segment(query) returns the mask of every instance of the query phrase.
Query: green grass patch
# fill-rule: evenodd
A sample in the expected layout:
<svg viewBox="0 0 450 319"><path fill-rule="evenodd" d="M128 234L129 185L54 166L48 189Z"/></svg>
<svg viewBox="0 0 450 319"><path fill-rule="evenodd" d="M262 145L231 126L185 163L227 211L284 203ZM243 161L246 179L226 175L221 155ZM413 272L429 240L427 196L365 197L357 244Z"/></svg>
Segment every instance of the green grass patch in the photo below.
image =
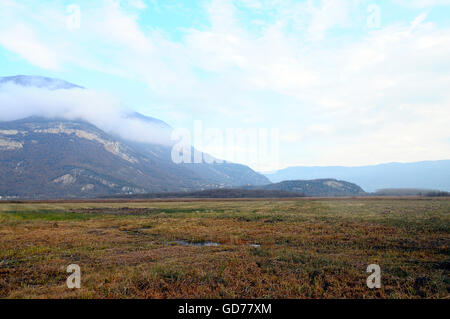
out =
<svg viewBox="0 0 450 319"><path fill-rule="evenodd" d="M0 213L0 218L4 218L8 220L31 221L35 220L44 221L82 221L94 218L99 217L99 214L89 213L82 213L61 211L45 210L35 210L33 211L8 211Z"/></svg>

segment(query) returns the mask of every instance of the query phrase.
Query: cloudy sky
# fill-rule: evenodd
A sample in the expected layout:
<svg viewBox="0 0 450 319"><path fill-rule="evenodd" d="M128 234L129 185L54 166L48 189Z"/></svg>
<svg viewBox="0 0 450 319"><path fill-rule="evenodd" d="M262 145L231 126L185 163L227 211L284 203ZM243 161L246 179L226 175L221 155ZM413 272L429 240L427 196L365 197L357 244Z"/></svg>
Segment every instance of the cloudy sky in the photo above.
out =
<svg viewBox="0 0 450 319"><path fill-rule="evenodd" d="M255 128L280 129L279 161L269 169L298 165L365 165L396 161L407 162L450 158L450 0L394 0L390 1L340 0L295 1L287 0L216 0L190 1L172 0L26 1L0 0L0 76L22 74L55 77L93 89L113 97L128 108L163 120L176 128L192 128L195 121L202 121L204 127L219 128ZM254 163L246 162L258 170Z"/></svg>

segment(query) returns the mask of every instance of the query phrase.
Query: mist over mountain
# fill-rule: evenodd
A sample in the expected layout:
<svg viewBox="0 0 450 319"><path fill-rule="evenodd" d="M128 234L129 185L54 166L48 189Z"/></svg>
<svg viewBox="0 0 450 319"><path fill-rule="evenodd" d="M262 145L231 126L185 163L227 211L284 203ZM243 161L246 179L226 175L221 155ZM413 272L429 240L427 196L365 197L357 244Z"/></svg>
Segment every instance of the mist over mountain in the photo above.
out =
<svg viewBox="0 0 450 319"><path fill-rule="evenodd" d="M303 166L286 168L274 173L264 174L273 182L279 182L284 180L303 179L333 178L345 180L360 185L366 192L373 192L380 189L395 188L421 188L437 190L450 191L450 160L444 160L440 161L428 161L409 163L391 163L371 166L351 167L334 166L326 167L307 167Z"/></svg>
<svg viewBox="0 0 450 319"><path fill-rule="evenodd" d="M69 198L92 197L121 194L134 194L154 192L173 192L232 187L243 185L260 185L270 183L267 178L246 166L232 163L212 164L201 163L195 164L176 164L172 162L171 152L174 141L170 140L171 127L163 121L124 109L115 99L64 81L46 78L18 76L14 77L0 78L0 105L2 109L0 116L0 198Z"/></svg>
<svg viewBox="0 0 450 319"><path fill-rule="evenodd" d="M0 105L2 109L0 116L0 121L12 121L34 116L49 118L59 118L67 120L79 120L88 122L109 134L117 136L126 140L147 143L169 145L174 144L170 137L172 129L168 124L160 120L137 113L128 109L116 98L108 93L89 89L62 80L36 76L19 76L0 77Z"/></svg>

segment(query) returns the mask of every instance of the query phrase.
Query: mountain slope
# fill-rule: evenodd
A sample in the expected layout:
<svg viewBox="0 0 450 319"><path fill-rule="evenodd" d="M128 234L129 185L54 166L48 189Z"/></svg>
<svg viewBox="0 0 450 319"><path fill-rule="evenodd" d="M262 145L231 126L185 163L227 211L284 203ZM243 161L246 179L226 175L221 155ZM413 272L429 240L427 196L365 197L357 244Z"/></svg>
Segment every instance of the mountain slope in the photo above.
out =
<svg viewBox="0 0 450 319"><path fill-rule="evenodd" d="M322 196L326 197L331 196L353 196L364 195L365 193L363 189L357 185L349 182L332 179L320 179L316 180L292 180L261 186L254 186L249 188L254 189L273 190L298 193L307 196Z"/></svg>
<svg viewBox="0 0 450 319"><path fill-rule="evenodd" d="M369 192L373 192L379 189L390 188L423 188L450 191L450 160L444 160L440 161L429 161L410 163L393 163L370 166L354 167L290 167L271 174L264 174L273 182L277 182L285 180L300 179L334 178L348 181L359 185L365 190Z"/></svg>
<svg viewBox="0 0 450 319"><path fill-rule="evenodd" d="M117 136L108 134L92 124L79 120L53 119L38 117L31 117L15 121L0 122L0 198L53 198L92 197L119 194L133 194L171 191L175 192L211 188L234 187L242 185L257 185L269 183L268 179L243 165L229 163L219 164L186 164L178 165L171 161L171 145L133 142ZM76 88L81 87L59 80L53 82L47 78L33 77L29 79L21 77L0 78L0 85L7 83L18 85L45 87L54 90ZM171 127L159 120L135 113L128 116L153 124L152 128L170 137Z"/></svg>
<svg viewBox="0 0 450 319"><path fill-rule="evenodd" d="M202 180L197 185L189 180L196 180L194 175L189 175L174 167L170 170L157 165L150 159L137 152L127 145L112 138L95 127L87 123L61 120L51 120L39 118L32 118L14 122L0 123L0 193L4 196L35 197L73 197L96 196L106 194L153 191L163 191L171 189L195 188L201 186ZM185 178L181 180L177 179L177 174L184 173Z"/></svg>

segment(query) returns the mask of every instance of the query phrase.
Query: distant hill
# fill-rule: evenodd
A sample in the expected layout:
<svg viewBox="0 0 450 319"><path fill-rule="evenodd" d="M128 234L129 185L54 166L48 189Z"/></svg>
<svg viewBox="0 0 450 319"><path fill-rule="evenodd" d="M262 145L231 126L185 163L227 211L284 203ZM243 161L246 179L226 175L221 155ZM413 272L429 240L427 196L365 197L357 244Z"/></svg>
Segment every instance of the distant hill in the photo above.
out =
<svg viewBox="0 0 450 319"><path fill-rule="evenodd" d="M450 160L443 160L439 161L429 161L409 163L393 163L370 166L352 167L331 166L329 167L292 167L280 170L277 173L265 174L272 182L279 182L284 180L328 178L334 178L351 182L361 186L366 192L374 192L380 189L393 188L402 188L435 189L445 191L450 191Z"/></svg>
<svg viewBox="0 0 450 319"><path fill-rule="evenodd" d="M334 179L319 179L315 180L297 180L285 181L278 183L260 186L247 187L251 189L276 190L292 192L308 196L316 197L349 196L357 196L366 194L362 188L355 184Z"/></svg>
<svg viewBox="0 0 450 319"><path fill-rule="evenodd" d="M135 194L159 192L182 192L205 189L228 188L244 185L264 185L270 182L267 178L244 165L231 163L213 164L202 163L194 164L174 164L171 159L171 145L132 142L110 134L87 122L79 120L68 120L56 118L29 117L16 121L0 122L0 199L30 198L36 199L71 198L85 198L122 194ZM7 83L56 90L61 88L70 89L80 87L61 80L53 80L49 78L18 76L14 77L0 78L0 87ZM134 113L128 116L152 123L157 130L170 134L171 127L160 120Z"/></svg>

